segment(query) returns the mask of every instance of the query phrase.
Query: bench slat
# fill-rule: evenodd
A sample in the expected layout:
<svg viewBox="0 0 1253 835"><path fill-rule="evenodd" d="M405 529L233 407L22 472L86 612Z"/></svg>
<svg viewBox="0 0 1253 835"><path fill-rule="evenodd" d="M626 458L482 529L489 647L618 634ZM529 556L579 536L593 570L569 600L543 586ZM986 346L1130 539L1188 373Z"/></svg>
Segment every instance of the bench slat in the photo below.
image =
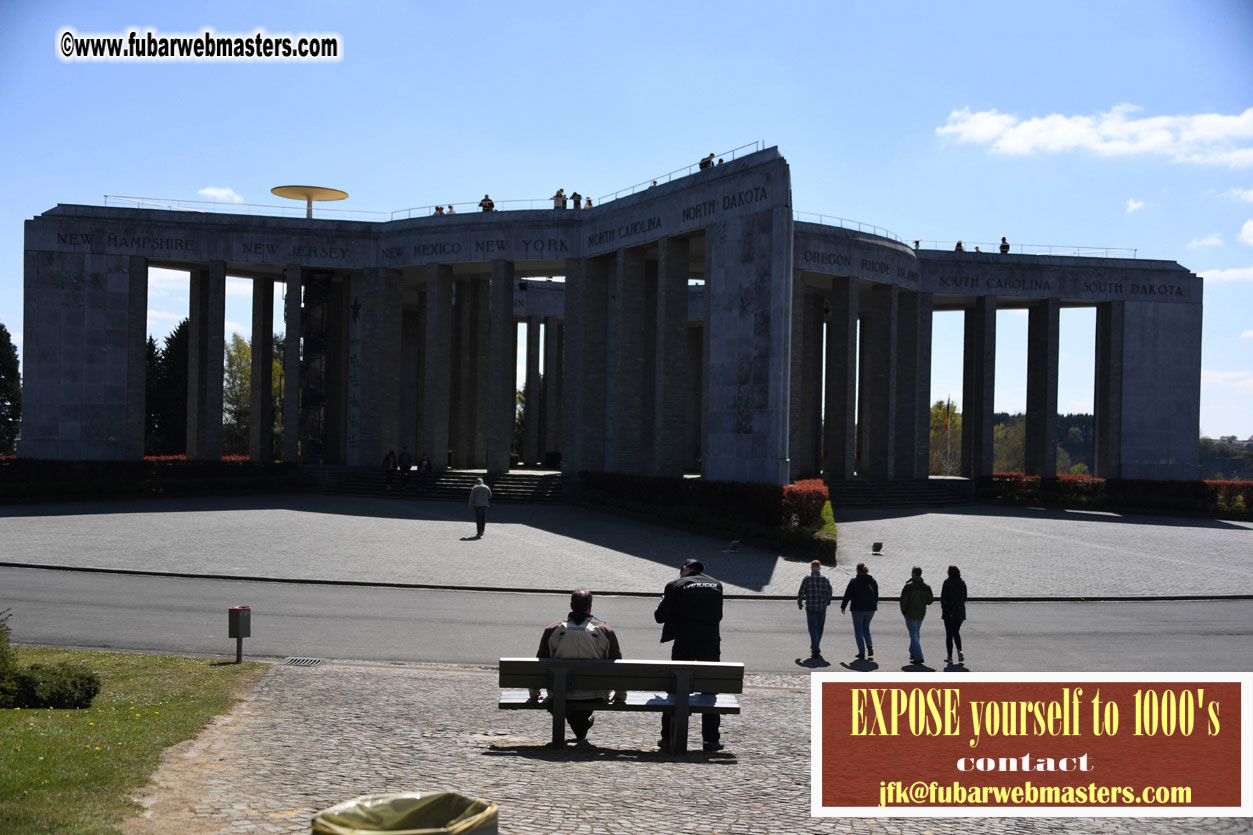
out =
<svg viewBox="0 0 1253 835"><path fill-rule="evenodd" d="M569 659L501 658L499 670L499 687L539 688L548 686L551 666L560 665L568 670L568 687L572 689L593 690L618 689L658 691L671 689L675 670L691 672L693 691L725 693L742 693L744 665L730 662L705 662Z"/></svg>
<svg viewBox="0 0 1253 835"><path fill-rule="evenodd" d="M630 691L625 702L598 701L591 704L591 709L598 710L633 712L660 712L674 707L675 699L671 694L660 692ZM696 713L740 714L740 707L737 696L729 694L709 694L695 693L690 696L690 710ZM506 688L501 691L498 707L502 709L515 709L548 710L552 699L548 697L541 701L535 701L530 698L529 690L518 688ZM567 702L568 706L586 709L583 703Z"/></svg>

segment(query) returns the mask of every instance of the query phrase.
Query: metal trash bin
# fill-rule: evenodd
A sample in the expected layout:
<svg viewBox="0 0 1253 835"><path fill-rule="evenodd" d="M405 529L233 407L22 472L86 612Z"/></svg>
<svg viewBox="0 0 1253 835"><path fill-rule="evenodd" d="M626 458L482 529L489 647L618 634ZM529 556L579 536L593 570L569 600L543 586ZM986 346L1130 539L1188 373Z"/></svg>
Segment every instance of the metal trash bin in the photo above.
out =
<svg viewBox="0 0 1253 835"><path fill-rule="evenodd" d="M385 832L401 835L462 835L467 832L483 835L498 835L498 806L494 803L474 799L455 792L445 792L375 794L358 797L319 812L312 818L312 832L316 835L359 835L363 833Z"/></svg>

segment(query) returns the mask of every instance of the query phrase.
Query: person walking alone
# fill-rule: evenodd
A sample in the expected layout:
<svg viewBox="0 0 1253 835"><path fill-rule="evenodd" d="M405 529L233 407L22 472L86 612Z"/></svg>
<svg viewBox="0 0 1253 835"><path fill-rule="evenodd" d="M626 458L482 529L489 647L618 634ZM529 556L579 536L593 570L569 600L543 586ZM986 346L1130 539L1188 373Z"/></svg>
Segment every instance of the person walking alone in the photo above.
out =
<svg viewBox="0 0 1253 835"><path fill-rule="evenodd" d="M916 566L912 568L910 580L903 587L900 597L900 606L910 638L910 660L912 664L924 664L924 657L920 642L920 632L926 609L934 600L932 589L922 580L922 569Z"/></svg>
<svg viewBox="0 0 1253 835"><path fill-rule="evenodd" d="M821 658L820 643L824 631L826 612L833 596L832 588L828 579L821 574L821 562L815 558L810 564L811 573L803 578L798 591L797 600L798 608L805 609L810 642L811 658Z"/></svg>
<svg viewBox="0 0 1253 835"><path fill-rule="evenodd" d="M475 485L471 489L468 502L475 514L477 533L476 538L481 538L484 534L487 510L490 504L491 491L482 478L478 478Z"/></svg>
<svg viewBox="0 0 1253 835"><path fill-rule="evenodd" d="M960 629L966 617L965 606L967 595L966 585L957 566L951 565L948 568L948 575L942 586L941 599L942 617L945 629L946 657L945 664L952 664L953 650L956 645L959 663L964 662Z"/></svg>
<svg viewBox="0 0 1253 835"><path fill-rule="evenodd" d="M869 625L877 609L878 591L877 584L868 571L867 565L863 562L856 565L856 573L847 585L842 600L840 609L842 614L851 606L854 635L858 652L856 657L860 660L868 658L873 659L874 654L872 637Z"/></svg>

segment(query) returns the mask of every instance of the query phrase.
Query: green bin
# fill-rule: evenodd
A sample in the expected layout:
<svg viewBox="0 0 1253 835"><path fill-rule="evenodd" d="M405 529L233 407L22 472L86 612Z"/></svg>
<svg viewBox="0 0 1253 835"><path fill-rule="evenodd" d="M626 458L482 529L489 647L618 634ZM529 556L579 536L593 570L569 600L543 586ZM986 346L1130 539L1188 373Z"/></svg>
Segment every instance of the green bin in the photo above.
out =
<svg viewBox="0 0 1253 835"><path fill-rule="evenodd" d="M312 820L312 832L316 835L353 835L382 832L398 835L461 835L465 833L479 833L483 835L497 835L498 808L496 804L467 797L456 792L421 792L364 795L316 813Z"/></svg>

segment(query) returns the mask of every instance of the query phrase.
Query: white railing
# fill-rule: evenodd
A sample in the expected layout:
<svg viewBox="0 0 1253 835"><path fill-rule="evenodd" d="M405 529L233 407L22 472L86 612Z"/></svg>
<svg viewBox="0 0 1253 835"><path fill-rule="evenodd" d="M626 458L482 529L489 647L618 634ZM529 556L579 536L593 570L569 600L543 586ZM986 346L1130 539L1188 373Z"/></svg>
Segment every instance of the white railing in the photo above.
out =
<svg viewBox="0 0 1253 835"><path fill-rule="evenodd" d="M654 186L688 176L701 169L699 161L652 178L641 183L626 187L615 192L600 197L598 203L604 203L645 190ZM714 166L728 157L733 160L738 157L764 150L764 141L759 140L715 155Z"/></svg>
<svg viewBox="0 0 1253 835"><path fill-rule="evenodd" d="M1136 259L1138 250L1134 248L1122 248L1090 246L1009 243L1008 254L1074 256ZM1000 254L1000 242L923 240L919 239L911 242L915 249L956 250L959 242L964 253Z"/></svg>
<svg viewBox="0 0 1253 835"><path fill-rule="evenodd" d="M212 212L255 215L305 218L307 209L305 205L294 203L290 206L211 201L105 195L105 206L129 206L201 213ZM385 212L326 208L319 205L314 207L315 216L354 220L380 221L389 218Z"/></svg>
<svg viewBox="0 0 1253 835"><path fill-rule="evenodd" d="M883 227L850 219L822 214L806 212L793 211L794 221L801 222L808 222L865 232L894 240L901 243L905 243L899 236Z"/></svg>

